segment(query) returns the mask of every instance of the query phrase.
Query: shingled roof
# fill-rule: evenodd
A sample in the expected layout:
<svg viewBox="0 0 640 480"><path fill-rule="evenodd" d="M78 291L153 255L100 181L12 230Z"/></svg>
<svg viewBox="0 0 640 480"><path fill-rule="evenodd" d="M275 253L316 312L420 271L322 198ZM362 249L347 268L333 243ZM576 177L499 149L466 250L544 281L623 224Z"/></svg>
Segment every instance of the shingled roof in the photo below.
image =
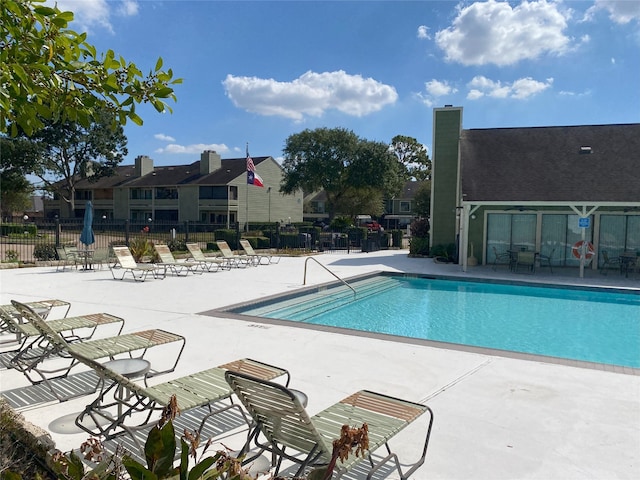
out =
<svg viewBox="0 0 640 480"><path fill-rule="evenodd" d="M640 124L511 128L485 129L470 129L462 131L460 141L461 177L463 198L467 202L599 202L640 202Z"/></svg>
<svg viewBox="0 0 640 480"><path fill-rule="evenodd" d="M76 188L110 188L121 186L136 188L160 186L174 186L190 184L199 185L226 185L246 172L246 158L227 159L221 160L221 168L207 175L200 175L200 160L187 165L167 166L154 166L153 171L141 177L135 177L135 167L131 165L117 167L115 175L101 178L96 182L91 183L87 178L77 183ZM269 157L253 157L254 165L258 165Z"/></svg>

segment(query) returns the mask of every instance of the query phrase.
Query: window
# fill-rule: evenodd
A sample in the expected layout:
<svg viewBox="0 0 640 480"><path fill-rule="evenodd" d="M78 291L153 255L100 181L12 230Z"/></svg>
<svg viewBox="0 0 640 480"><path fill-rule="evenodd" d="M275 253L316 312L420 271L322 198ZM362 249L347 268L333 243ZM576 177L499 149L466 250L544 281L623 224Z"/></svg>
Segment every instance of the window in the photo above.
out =
<svg viewBox="0 0 640 480"><path fill-rule="evenodd" d="M226 200L228 197L228 190L227 186L200 186L199 189L199 199L203 199ZM237 199L237 186L235 192L235 198L232 199Z"/></svg>
<svg viewBox="0 0 640 480"><path fill-rule="evenodd" d="M92 200L92 191L90 190L76 190L75 193L75 197L74 195L75 200Z"/></svg>
<svg viewBox="0 0 640 480"><path fill-rule="evenodd" d="M411 212L411 202L407 201L400 201L399 207L399 211L403 213L407 213Z"/></svg>
<svg viewBox="0 0 640 480"><path fill-rule="evenodd" d="M155 199L161 200L168 199L178 199L178 192L177 188L167 187L156 187L155 192Z"/></svg>
<svg viewBox="0 0 640 480"><path fill-rule="evenodd" d="M311 213L313 213L320 214L325 213L325 205L323 201L312 201L311 204Z"/></svg>
<svg viewBox="0 0 640 480"><path fill-rule="evenodd" d="M150 189L135 188L130 190L130 199L135 200L151 200L152 198L152 190Z"/></svg>

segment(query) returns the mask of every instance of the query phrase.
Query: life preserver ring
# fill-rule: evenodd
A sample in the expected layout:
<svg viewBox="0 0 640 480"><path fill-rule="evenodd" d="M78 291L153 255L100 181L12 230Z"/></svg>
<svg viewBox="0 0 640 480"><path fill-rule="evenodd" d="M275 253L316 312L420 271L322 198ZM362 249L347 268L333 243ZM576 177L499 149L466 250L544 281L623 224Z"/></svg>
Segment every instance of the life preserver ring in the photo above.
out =
<svg viewBox="0 0 640 480"><path fill-rule="evenodd" d="M583 244L586 244L584 255L584 257L588 262L594 256L595 252L592 242L585 242L581 240L575 243L572 248L572 252L575 258L580 259L583 253Z"/></svg>

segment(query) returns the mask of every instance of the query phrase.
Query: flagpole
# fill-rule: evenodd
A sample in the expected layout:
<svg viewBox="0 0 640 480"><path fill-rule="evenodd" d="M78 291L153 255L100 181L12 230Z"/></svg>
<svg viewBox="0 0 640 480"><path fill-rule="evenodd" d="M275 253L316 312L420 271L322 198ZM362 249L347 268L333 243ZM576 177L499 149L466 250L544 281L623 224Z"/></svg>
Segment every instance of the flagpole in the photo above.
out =
<svg viewBox="0 0 640 480"><path fill-rule="evenodd" d="M249 189L248 176L245 181L246 195L246 218L245 231L248 232L249 224ZM248 141L246 144L246 162L249 157L248 145ZM247 170L246 175L248 175L248 164L247 166Z"/></svg>

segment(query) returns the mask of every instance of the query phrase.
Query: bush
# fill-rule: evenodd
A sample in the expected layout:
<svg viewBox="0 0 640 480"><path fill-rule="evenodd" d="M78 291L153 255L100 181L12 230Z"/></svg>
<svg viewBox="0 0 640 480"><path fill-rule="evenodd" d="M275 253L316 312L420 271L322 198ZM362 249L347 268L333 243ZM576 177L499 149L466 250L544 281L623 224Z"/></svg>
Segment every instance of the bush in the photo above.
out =
<svg viewBox="0 0 640 480"><path fill-rule="evenodd" d="M0 235L5 236L22 236L25 234L30 237L35 237L37 234L37 229L36 225L32 224L10 223L6 223L4 224L0 224Z"/></svg>
<svg viewBox="0 0 640 480"><path fill-rule="evenodd" d="M222 240L226 241L232 250L238 249L237 238L237 231L229 229L221 229L215 231L215 235L214 240Z"/></svg>
<svg viewBox="0 0 640 480"><path fill-rule="evenodd" d="M131 240L129 246L129 248L136 262L141 262L144 257L150 257L155 263L156 259L156 253L153 247L153 243L146 237L139 237Z"/></svg>
<svg viewBox="0 0 640 480"><path fill-rule="evenodd" d="M331 221L330 225L330 229L334 231L342 231L352 225L352 222L350 218L346 217L336 217Z"/></svg>
<svg viewBox="0 0 640 480"><path fill-rule="evenodd" d="M179 251L183 252L188 250L186 246L186 242L184 240L180 240L172 239L167 244L168 248L173 252L175 251Z"/></svg>
<svg viewBox="0 0 640 480"><path fill-rule="evenodd" d="M7 250L5 253L5 261L10 262L17 262L19 259L19 253L15 250Z"/></svg>
<svg viewBox="0 0 640 480"><path fill-rule="evenodd" d="M431 255L435 258L441 261L450 262L456 262L455 255L456 247L454 243L451 243L447 245L437 245L432 248Z"/></svg>
<svg viewBox="0 0 640 480"><path fill-rule="evenodd" d="M411 237L410 242L410 255L422 255L426 256L429 255L429 238L419 237Z"/></svg>
<svg viewBox="0 0 640 480"><path fill-rule="evenodd" d="M55 260L57 259L57 255L54 244L39 244L34 247L33 257L37 260L44 261Z"/></svg>
<svg viewBox="0 0 640 480"><path fill-rule="evenodd" d="M428 219L424 218L420 218L413 221L410 226L410 229L412 237L417 237L424 238L429 236L430 228L430 224Z"/></svg>

